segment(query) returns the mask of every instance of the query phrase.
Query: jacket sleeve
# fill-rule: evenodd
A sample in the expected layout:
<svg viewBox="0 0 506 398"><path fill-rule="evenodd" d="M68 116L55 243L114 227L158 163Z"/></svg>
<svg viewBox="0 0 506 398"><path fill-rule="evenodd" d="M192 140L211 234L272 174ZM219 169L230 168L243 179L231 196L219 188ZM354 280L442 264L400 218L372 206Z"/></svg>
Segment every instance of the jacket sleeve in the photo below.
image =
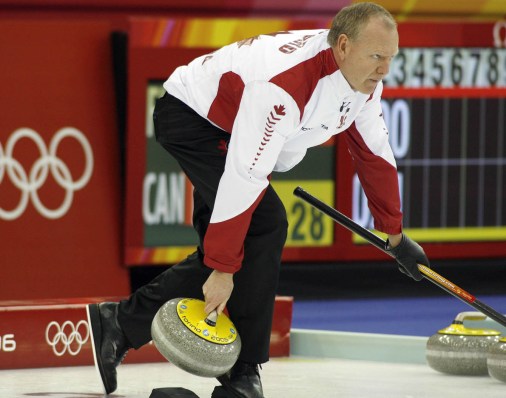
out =
<svg viewBox="0 0 506 398"><path fill-rule="evenodd" d="M374 220L374 225L377 230L390 234L396 234L402 232L402 217L398 178L395 160L388 139L388 132L382 114L380 98L381 87L375 91L351 126L345 132L346 141L360 181L368 200L368 205Z"/></svg>
<svg viewBox="0 0 506 398"><path fill-rule="evenodd" d="M210 223L204 239L204 262L207 266L221 271L233 273L240 269L244 254L244 242L251 220L252 214L261 200L269 183L269 178L275 166L288 134L298 125L300 116L298 108L292 98L284 91L271 83L263 82L251 82L245 86L236 118L233 125L224 172L220 180Z"/></svg>

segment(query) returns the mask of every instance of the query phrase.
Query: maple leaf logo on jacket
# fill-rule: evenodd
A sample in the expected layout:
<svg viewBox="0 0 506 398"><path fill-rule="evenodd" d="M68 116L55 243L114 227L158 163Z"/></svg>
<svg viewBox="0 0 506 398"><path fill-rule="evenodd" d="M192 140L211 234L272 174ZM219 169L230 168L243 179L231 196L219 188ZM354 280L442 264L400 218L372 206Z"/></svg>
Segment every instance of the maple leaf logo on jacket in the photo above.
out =
<svg viewBox="0 0 506 398"><path fill-rule="evenodd" d="M284 112L285 108L283 105L278 105L280 106L274 106L274 109L277 115L281 115L282 116L286 115L285 110Z"/></svg>

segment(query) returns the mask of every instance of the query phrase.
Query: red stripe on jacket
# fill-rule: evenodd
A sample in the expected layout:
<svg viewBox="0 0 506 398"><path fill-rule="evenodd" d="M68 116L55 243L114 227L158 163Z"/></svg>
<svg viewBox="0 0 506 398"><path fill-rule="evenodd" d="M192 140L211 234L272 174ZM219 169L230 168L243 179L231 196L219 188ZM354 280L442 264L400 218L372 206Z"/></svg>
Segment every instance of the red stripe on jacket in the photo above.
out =
<svg viewBox="0 0 506 398"><path fill-rule="evenodd" d="M313 57L273 77L270 81L286 91L296 102L300 112L300 118L302 118L304 111L306 105L310 99L319 81L324 77L337 71L338 67L333 55L331 47L317 54Z"/></svg>
<svg viewBox="0 0 506 398"><path fill-rule="evenodd" d="M354 122L344 133L359 179L368 199L368 206L373 216L376 229L388 234L397 234L402 232L402 213L400 209L400 199L398 183L398 176L396 168L383 158L374 154L370 151L356 127Z"/></svg>
<svg viewBox="0 0 506 398"><path fill-rule="evenodd" d="M245 85L241 77L237 74L233 72L227 72L221 76L219 83L217 94L212 103L208 112L208 118L214 123L224 130L230 133L232 132L232 128L238 112L239 106L243 93Z"/></svg>
<svg viewBox="0 0 506 398"><path fill-rule="evenodd" d="M250 225L252 214L260 202L266 192L265 188L254 203L244 212L228 220L222 222L209 224L204 240L204 263L211 268L224 272L231 273L235 273L241 268L244 255L244 240Z"/></svg>

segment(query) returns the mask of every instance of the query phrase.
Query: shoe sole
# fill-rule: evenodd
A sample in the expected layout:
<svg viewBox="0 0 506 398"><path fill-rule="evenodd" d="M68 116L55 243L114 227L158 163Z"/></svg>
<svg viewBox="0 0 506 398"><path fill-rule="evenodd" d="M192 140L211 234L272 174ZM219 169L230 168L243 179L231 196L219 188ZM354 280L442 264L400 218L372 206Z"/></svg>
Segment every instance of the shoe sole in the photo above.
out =
<svg viewBox="0 0 506 398"><path fill-rule="evenodd" d="M234 396L228 394L230 393L222 386L217 386L219 387L215 387L212 393L211 398L229 398Z"/></svg>
<svg viewBox="0 0 506 398"><path fill-rule="evenodd" d="M92 349L95 367L101 379L105 394L111 393L112 391L106 382L102 363L97 353L101 351L102 331L101 319L99 311L99 304L89 304L86 308L87 315L90 333L91 337ZM94 329L94 324L98 328Z"/></svg>
<svg viewBox="0 0 506 398"><path fill-rule="evenodd" d="M246 398L241 394L236 393L233 389L231 389L227 376L221 376L217 377L217 379L221 384L223 388L222 388L230 398ZM222 392L218 390L219 391L216 391L218 394ZM215 390L219 388L217 386L217 388Z"/></svg>

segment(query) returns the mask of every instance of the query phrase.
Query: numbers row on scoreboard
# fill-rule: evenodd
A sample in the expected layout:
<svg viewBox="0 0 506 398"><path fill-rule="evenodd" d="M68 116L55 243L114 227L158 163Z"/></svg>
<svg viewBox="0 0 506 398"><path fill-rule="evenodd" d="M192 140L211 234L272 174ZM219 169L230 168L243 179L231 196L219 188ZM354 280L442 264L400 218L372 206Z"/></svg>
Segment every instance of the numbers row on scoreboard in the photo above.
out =
<svg viewBox="0 0 506 398"><path fill-rule="evenodd" d="M506 87L506 49L488 48L401 48L392 61L389 74L384 80L385 87L425 88L430 87L454 88L454 87L477 88Z"/></svg>

